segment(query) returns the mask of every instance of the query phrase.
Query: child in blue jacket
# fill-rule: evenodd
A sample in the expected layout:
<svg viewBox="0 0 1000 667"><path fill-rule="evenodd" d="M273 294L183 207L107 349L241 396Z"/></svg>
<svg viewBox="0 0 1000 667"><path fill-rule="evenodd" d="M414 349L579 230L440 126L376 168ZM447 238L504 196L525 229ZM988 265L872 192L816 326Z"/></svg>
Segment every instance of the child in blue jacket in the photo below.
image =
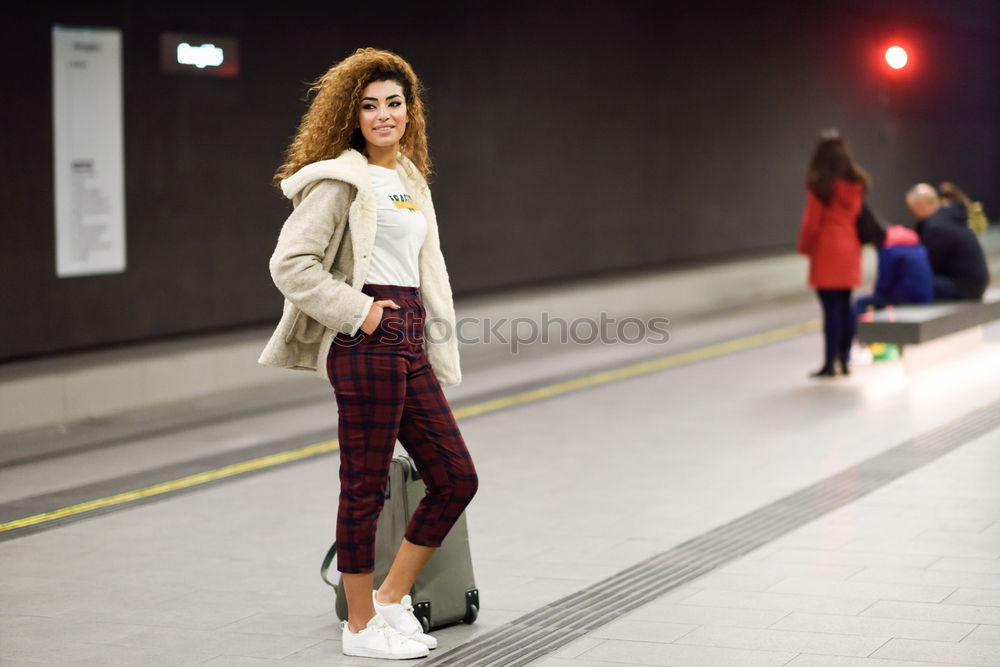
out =
<svg viewBox="0 0 1000 667"><path fill-rule="evenodd" d="M910 303L927 303L932 301L934 296L934 285L933 276L926 248L922 245L916 232L902 225L893 225L886 232L886 240L878 251L878 274L874 294L857 299L855 306L856 313L860 316L871 306L880 309L890 305Z"/></svg>

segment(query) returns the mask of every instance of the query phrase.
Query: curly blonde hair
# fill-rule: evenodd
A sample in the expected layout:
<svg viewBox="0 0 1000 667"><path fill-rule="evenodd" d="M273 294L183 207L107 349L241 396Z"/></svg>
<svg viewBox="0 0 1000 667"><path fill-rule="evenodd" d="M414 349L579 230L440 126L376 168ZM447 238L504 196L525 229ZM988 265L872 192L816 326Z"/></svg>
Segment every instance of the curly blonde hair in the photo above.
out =
<svg viewBox="0 0 1000 667"><path fill-rule="evenodd" d="M402 87L407 108L407 124L400 142L400 151L410 159L429 183L432 169L428 153L422 84L409 63L395 53L371 48L361 48L333 66L316 81L311 83L307 96L316 94L300 123L297 133L286 151L285 161L275 173L275 182L287 178L306 165L319 160L335 158L350 147L364 152L365 142L358 125L361 93L366 86L377 81L394 81Z"/></svg>

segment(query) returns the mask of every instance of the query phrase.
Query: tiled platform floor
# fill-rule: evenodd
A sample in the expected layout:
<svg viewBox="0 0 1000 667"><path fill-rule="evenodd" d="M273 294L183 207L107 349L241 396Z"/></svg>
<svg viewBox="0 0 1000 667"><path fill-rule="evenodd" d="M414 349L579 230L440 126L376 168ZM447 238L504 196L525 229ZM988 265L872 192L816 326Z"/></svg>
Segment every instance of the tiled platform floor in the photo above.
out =
<svg viewBox="0 0 1000 667"><path fill-rule="evenodd" d="M858 369L853 378L819 383L804 377L818 356L819 336L814 334L466 419L460 423L480 469L481 490L468 514L483 609L478 623L439 630L440 653L517 617L985 404L1000 400L1000 328L993 328L979 351L911 376L897 363ZM5 665L400 665L341 656L331 593L319 580L317 566L332 534L337 493L335 456L306 462L0 543L0 662ZM819 665L1000 664L1000 553L999 440L995 432L876 492L593 633L540 662L551 665ZM76 468L45 463L50 486L72 483ZM272 431L302 412L270 413ZM0 487L29 471L0 470ZM698 338L695 324L681 334Z"/></svg>
<svg viewBox="0 0 1000 667"><path fill-rule="evenodd" d="M639 609L573 643L535 665L550 667L629 665L731 665L897 667L937 664L1000 665L1000 440L1000 432L994 431L905 477Z"/></svg>

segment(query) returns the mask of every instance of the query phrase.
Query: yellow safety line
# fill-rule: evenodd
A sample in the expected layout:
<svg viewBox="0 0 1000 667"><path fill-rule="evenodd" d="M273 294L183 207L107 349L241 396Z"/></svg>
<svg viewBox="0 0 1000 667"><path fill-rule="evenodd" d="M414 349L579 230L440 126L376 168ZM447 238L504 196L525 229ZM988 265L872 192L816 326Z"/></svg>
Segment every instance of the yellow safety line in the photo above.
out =
<svg viewBox="0 0 1000 667"><path fill-rule="evenodd" d="M151 486L85 502L51 511L0 524L0 532L31 526L86 512L199 485L236 475L318 455L338 449L339 443L336 439L245 461L156 484Z"/></svg>
<svg viewBox="0 0 1000 667"><path fill-rule="evenodd" d="M818 330L821 322L817 319L802 323L699 348L686 352L629 365L623 367L533 389L517 394L499 398L454 410L457 419L481 414L590 387L699 361L789 338Z"/></svg>
<svg viewBox="0 0 1000 667"><path fill-rule="evenodd" d="M689 351L601 372L460 408L453 411L457 420L616 381L760 346L819 330L819 319L806 322L699 348ZM233 464L145 487L73 505L0 524L0 533L20 528L28 527L91 511L192 487L225 478L319 455L337 450L340 446L338 440L330 440Z"/></svg>

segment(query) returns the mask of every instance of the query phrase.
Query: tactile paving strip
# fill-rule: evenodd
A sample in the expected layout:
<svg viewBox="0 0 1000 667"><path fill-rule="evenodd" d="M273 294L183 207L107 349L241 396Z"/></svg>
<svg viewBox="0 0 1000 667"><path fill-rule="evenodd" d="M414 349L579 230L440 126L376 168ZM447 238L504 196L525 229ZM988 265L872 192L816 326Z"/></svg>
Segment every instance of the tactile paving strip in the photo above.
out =
<svg viewBox="0 0 1000 667"><path fill-rule="evenodd" d="M900 444L882 453L624 570L592 586L538 609L478 637L442 655L421 663L432 667L501 667L527 665L580 637L690 581L754 550L929 463L955 449L1000 426L1000 401L973 411L956 420Z"/></svg>

